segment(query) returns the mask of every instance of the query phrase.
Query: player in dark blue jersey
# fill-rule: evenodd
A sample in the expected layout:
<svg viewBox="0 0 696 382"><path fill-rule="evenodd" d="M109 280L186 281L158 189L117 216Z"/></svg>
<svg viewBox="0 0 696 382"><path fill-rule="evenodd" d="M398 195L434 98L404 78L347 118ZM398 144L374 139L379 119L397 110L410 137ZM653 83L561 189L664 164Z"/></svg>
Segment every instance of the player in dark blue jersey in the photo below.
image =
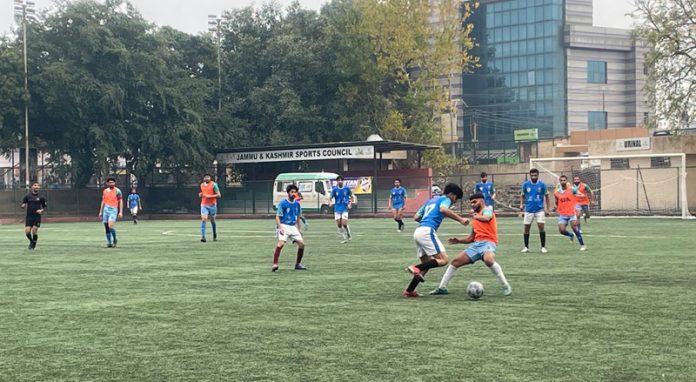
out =
<svg viewBox="0 0 696 382"><path fill-rule="evenodd" d="M343 239L341 243L345 243L349 240L352 240L352 234L348 222L349 211L352 207L353 200L353 196L352 192L348 186L344 184L344 178L339 175L336 179L337 185L332 188L330 205L334 207L334 217L337 224L339 234L341 235Z"/></svg>
<svg viewBox="0 0 696 382"><path fill-rule="evenodd" d="M539 179L539 172L536 168L529 171L529 179L523 182L520 197L520 210L524 212L524 246L521 252L524 253L528 252L531 223L536 219L539 231L541 246L541 253L547 253L546 244L545 221L546 214L548 216L550 203L548 190L545 183Z"/></svg>
<svg viewBox="0 0 696 382"><path fill-rule="evenodd" d="M30 243L28 248L31 252L35 249L38 241L38 231L41 225L41 218L47 207L46 199L39 195L40 187L38 181L31 184L31 191L23 198L21 206L22 208L26 208L25 231L25 235Z"/></svg>
<svg viewBox="0 0 696 382"><path fill-rule="evenodd" d="M488 176L486 172L482 172L480 175L481 180L475 184L475 189L476 193L479 193L483 195L485 204L487 206L494 206L495 194L495 189L494 184L490 181L488 181Z"/></svg>
<svg viewBox="0 0 696 382"><path fill-rule="evenodd" d="M414 233L417 249L417 255L420 260L420 264L408 266L407 270L414 275L406 290L401 295L405 297L417 297L421 296L415 290L419 283L424 281L424 276L429 269L443 266L448 263L448 258L444 247L437 236L437 230L446 216L464 225L469 225L469 219L459 216L449 208L463 198L463 191L460 186L451 183L446 185L442 196L435 196L424 204L419 210L414 217L419 224Z"/></svg>
<svg viewBox="0 0 696 382"><path fill-rule="evenodd" d="M397 232L403 232L404 228L403 217L403 212L405 205L405 200L407 196L407 192L405 188L401 186L401 182L398 178L394 180L394 188L391 189L389 199L388 206L392 211L394 220L398 223Z"/></svg>
<svg viewBox="0 0 696 382"><path fill-rule="evenodd" d="M279 203L275 217L278 241L274 252L272 270L275 273L278 269L278 262L281 251L285 243L290 240L298 245L298 250L295 265L295 270L307 270L301 263L303 257L305 245L304 241L299 229L299 218L302 214L300 203L296 199L298 192L298 187L293 184L287 186L286 191L288 196Z"/></svg>

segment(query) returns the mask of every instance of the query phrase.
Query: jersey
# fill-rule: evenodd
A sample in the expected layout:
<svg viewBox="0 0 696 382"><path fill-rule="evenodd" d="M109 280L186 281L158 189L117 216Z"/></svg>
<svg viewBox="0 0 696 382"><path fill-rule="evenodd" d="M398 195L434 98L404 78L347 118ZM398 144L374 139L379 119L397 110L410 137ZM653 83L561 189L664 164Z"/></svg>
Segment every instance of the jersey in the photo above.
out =
<svg viewBox="0 0 696 382"><path fill-rule="evenodd" d="M493 195L495 191L493 183L488 181L484 182L480 181L475 184L475 192L480 193L484 196L484 200L487 207L493 205Z"/></svg>
<svg viewBox="0 0 696 382"><path fill-rule="evenodd" d="M335 202L334 209L334 213L342 213L348 211L348 205L352 198L352 191L345 184L342 188L337 186L333 186L331 193L331 198L333 198Z"/></svg>
<svg viewBox="0 0 696 382"><path fill-rule="evenodd" d="M589 197L588 193L592 192L590 186L583 182L581 182L576 186L578 195L576 195L576 200L577 204L582 205L589 205L590 203Z"/></svg>
<svg viewBox="0 0 696 382"><path fill-rule="evenodd" d="M548 192L547 187L543 181L539 180L535 183L530 180L526 180L522 185L522 195L524 196L525 204L525 212L532 213L540 212L544 210L544 199Z"/></svg>
<svg viewBox="0 0 696 382"><path fill-rule="evenodd" d="M287 199L282 199L278 207L276 215L280 217L281 224L288 225L296 225L298 218L302 215L301 206L298 201L292 201L292 202Z"/></svg>
<svg viewBox="0 0 696 382"><path fill-rule="evenodd" d="M478 242L481 241L488 241L493 243L498 244L497 227L496 219L495 215L491 206L487 206L477 213L476 212L476 216L488 216L492 218L487 222L480 221L476 219L473 219L472 222L474 233L474 241Z"/></svg>
<svg viewBox="0 0 696 382"><path fill-rule="evenodd" d="M395 187L391 189L391 197L392 207L395 208L402 208L404 204L407 193L405 188L401 187Z"/></svg>
<svg viewBox="0 0 696 382"><path fill-rule="evenodd" d="M103 190L102 202L104 203L105 207L110 207L116 209L119 207L119 203L122 199L122 193L120 189L116 187L112 189L107 187L107 188Z"/></svg>
<svg viewBox="0 0 696 382"><path fill-rule="evenodd" d="M128 205L128 208L135 208L139 206L140 202L140 197L137 193L135 194L129 194L127 201Z"/></svg>
<svg viewBox="0 0 696 382"><path fill-rule="evenodd" d="M46 199L36 194L29 192L23 199L21 203L26 205L26 216L40 215L36 211L40 209L45 209L47 205L46 203Z"/></svg>
<svg viewBox="0 0 696 382"><path fill-rule="evenodd" d="M557 209L560 216L574 216L575 214L576 197L577 191L577 187L568 185L564 191L559 184L554 193L558 203Z"/></svg>
<svg viewBox="0 0 696 382"><path fill-rule="evenodd" d="M436 196L428 201L421 207L417 213L421 218L419 225L419 227L428 227L437 230L441 224L445 216L440 210L442 207L449 208L452 204L451 200L446 196Z"/></svg>
<svg viewBox="0 0 696 382"><path fill-rule="evenodd" d="M201 182L200 187L200 191L202 195L201 198L201 206L217 206L217 197L207 197L204 195L214 195L219 192L219 188L217 183L211 181L206 184Z"/></svg>

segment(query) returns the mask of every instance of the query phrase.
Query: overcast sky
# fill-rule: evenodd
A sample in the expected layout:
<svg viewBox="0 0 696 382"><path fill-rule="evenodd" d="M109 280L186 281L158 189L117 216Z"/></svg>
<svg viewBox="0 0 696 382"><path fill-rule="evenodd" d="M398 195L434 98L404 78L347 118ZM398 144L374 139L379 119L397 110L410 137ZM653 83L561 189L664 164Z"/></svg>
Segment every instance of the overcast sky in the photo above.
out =
<svg viewBox="0 0 696 382"><path fill-rule="evenodd" d="M191 33L203 32L207 27L207 14L220 14L222 10L244 7L252 4L259 5L265 1L235 0L130 0L138 8L145 18L160 25L170 25L180 30ZM631 11L633 0L594 0L594 25L621 28L629 28L633 21L624 15ZM0 33L8 32L13 24L13 0L0 0ZM323 0L299 0L303 7L317 10L327 1ZM42 9L50 7L54 1L50 0L35 0L38 9ZM292 0L275 0L280 4L289 5Z"/></svg>

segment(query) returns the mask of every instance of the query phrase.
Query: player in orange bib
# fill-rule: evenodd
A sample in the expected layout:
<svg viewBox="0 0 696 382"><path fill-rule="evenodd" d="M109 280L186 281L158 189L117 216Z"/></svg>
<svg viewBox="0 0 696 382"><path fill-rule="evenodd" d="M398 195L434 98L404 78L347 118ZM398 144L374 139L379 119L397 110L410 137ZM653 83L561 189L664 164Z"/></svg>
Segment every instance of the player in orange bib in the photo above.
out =
<svg viewBox="0 0 696 382"><path fill-rule="evenodd" d="M576 212L576 216L579 220L581 216L584 216L584 222L587 223L587 221L590 217L590 205L592 201L592 197L593 195L592 190L588 184L581 181L580 176L573 176L573 185L578 188L578 192L582 197L578 196L577 199ZM578 228L582 233L582 229L578 220Z"/></svg>
<svg viewBox="0 0 696 382"><path fill-rule="evenodd" d="M558 220L559 230L561 234L570 238L571 242L575 240L573 234L567 231L567 226L570 222L573 231L579 242L581 251L585 251L586 248L582 234L579 230L575 211L575 207L577 203L577 198L584 196L578 192L577 188L568 183L567 176L561 175L559 178L560 183L554 193L556 200L556 206L559 216Z"/></svg>
<svg viewBox="0 0 696 382"><path fill-rule="evenodd" d="M213 232L213 241L217 240L216 222L217 206L217 198L221 197L221 195L217 183L212 181L211 175L206 173L203 178L203 181L200 185L199 197L201 197L201 204L200 208L201 216L201 242L206 242L206 224L208 220L210 220Z"/></svg>
<svg viewBox="0 0 696 382"><path fill-rule="evenodd" d="M478 193L470 196L470 203L473 213L471 221L473 226L472 232L466 239L451 238L447 241L451 244L468 244L472 243L468 248L453 259L442 278L438 288L432 291L430 295L440 295L449 294L447 287L450 281L459 267L477 262L477 261L482 260L495 276L502 287L503 295L508 296L512 294L512 289L505 276L502 269L495 259L495 254L498 242L496 218L492 206L486 206L484 194Z"/></svg>
<svg viewBox="0 0 696 382"><path fill-rule="evenodd" d="M99 215L105 227L106 239L108 248L115 248L117 244L117 240L116 231L114 227L117 217L122 219L123 213L123 199L121 190L115 187L116 182L115 178L108 178L106 181L107 188L104 189L102 193L102 200L100 208Z"/></svg>

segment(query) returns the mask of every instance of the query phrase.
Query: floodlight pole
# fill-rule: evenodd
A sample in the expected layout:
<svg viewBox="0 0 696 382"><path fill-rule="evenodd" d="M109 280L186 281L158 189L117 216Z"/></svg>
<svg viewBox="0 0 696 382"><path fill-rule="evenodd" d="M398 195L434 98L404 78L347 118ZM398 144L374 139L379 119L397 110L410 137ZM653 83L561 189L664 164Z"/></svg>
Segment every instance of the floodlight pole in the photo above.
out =
<svg viewBox="0 0 696 382"><path fill-rule="evenodd" d="M29 137L29 103L28 72L27 47L27 19L28 13L33 14L34 12L34 4L32 1L22 0L14 0L14 6L15 14L19 19L21 23L23 39L23 54L24 76L24 126L25 168L25 186L28 190L30 186Z"/></svg>
<svg viewBox="0 0 696 382"><path fill-rule="evenodd" d="M222 103L222 93L221 56L221 42L222 34L221 25L222 19L216 15L209 15L208 18L209 31L215 33L216 37L217 53L218 79L218 111L222 110L221 109Z"/></svg>

